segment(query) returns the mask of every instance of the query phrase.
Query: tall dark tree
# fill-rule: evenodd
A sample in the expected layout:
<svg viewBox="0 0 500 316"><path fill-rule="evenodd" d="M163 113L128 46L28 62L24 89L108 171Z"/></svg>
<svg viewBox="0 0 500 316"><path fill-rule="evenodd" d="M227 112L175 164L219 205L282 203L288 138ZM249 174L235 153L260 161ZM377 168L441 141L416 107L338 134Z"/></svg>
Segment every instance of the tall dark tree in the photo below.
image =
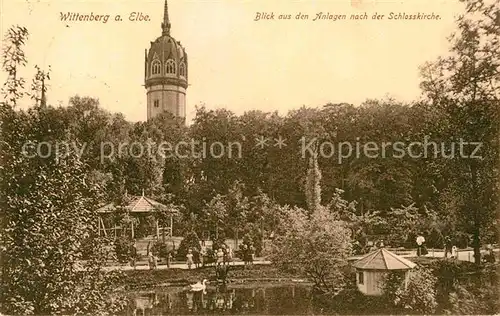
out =
<svg viewBox="0 0 500 316"><path fill-rule="evenodd" d="M466 13L457 19L458 30L450 39L450 54L422 68L423 78L422 87L433 104L443 112L443 120L439 122L441 129L455 144L454 159L448 159L443 167L453 173L448 184L454 196L457 216L463 229L472 235L475 261L476 265L480 263L481 237L488 237L488 232L494 231L498 198L498 154L500 78L500 1L465 0ZM458 149L459 142L468 144Z"/></svg>
<svg viewBox="0 0 500 316"><path fill-rule="evenodd" d="M62 122L53 120L57 111L50 107L36 106L26 112L15 110L16 98L23 93L11 90L8 102L3 103L0 115L2 142L0 149L2 164L0 168L0 195L3 200L0 204L2 217L1 246L2 270L0 304L2 313L27 315L36 314L96 314L115 313L114 304L110 296L113 284L110 273L103 271L106 256L104 245L95 232L96 211L101 194L101 188L88 177L90 166L81 160L79 154L71 147L61 146L55 152L55 144L70 143L76 139L63 128ZM8 32L4 55L4 65L10 65L16 69L10 68L11 74L17 74L18 68L26 61L21 53L27 31L23 28L11 28ZM20 78L13 76L8 79L7 87L19 90L22 86L14 82ZM20 52L12 55L9 51L13 47ZM47 145L44 151L39 150L42 143Z"/></svg>

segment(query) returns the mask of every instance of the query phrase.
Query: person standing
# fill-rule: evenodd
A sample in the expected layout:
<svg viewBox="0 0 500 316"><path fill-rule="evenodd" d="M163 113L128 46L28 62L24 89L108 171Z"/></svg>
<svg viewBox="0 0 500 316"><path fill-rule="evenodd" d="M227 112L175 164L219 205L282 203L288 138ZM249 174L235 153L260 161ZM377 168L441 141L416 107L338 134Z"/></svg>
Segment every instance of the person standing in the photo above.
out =
<svg viewBox="0 0 500 316"><path fill-rule="evenodd" d="M136 262L138 255L137 248L137 244L135 238L131 247L131 256L130 265L134 268L132 269L136 270Z"/></svg>
<svg viewBox="0 0 500 316"><path fill-rule="evenodd" d="M193 251L193 260L196 268L199 268L200 260L200 253L197 248L194 248Z"/></svg>
<svg viewBox="0 0 500 316"><path fill-rule="evenodd" d="M167 268L170 268L170 266L172 259L172 254L169 250L166 260L167 260Z"/></svg>
<svg viewBox="0 0 500 316"><path fill-rule="evenodd" d="M193 264L193 256L192 249L189 249L187 254L186 256L188 269L191 269L191 267Z"/></svg>
<svg viewBox="0 0 500 316"><path fill-rule="evenodd" d="M158 258L158 257L155 253L153 256L153 270L157 268Z"/></svg>
<svg viewBox="0 0 500 316"><path fill-rule="evenodd" d="M148 258L149 269L152 270L154 269L154 264L153 255L150 251Z"/></svg>
<svg viewBox="0 0 500 316"><path fill-rule="evenodd" d="M249 260L248 259L248 251L247 246L248 245L244 244L241 247L241 254L243 258L244 263L245 267L247 265Z"/></svg>
<svg viewBox="0 0 500 316"><path fill-rule="evenodd" d="M417 256L422 256L423 254L424 256L423 251L425 240L425 238L424 238L421 233L416 239L417 247L418 245L417 252Z"/></svg>
<svg viewBox="0 0 500 316"><path fill-rule="evenodd" d="M249 254L250 264L253 265L255 257L255 249L252 243L251 245L250 243L249 248Z"/></svg>
<svg viewBox="0 0 500 316"><path fill-rule="evenodd" d="M217 266L221 265L222 263L223 265L224 259L224 253L222 249L223 248L219 248L216 254L217 261L215 262L217 262Z"/></svg>
<svg viewBox="0 0 500 316"><path fill-rule="evenodd" d="M155 236L152 241L151 240L148 244L148 253L155 255L157 251L156 247L157 241L157 237Z"/></svg>
<svg viewBox="0 0 500 316"><path fill-rule="evenodd" d="M207 254L206 248L203 246L200 251L200 264L202 268L203 266L204 268L205 258Z"/></svg>
<svg viewBox="0 0 500 316"><path fill-rule="evenodd" d="M229 245L227 248L227 260L228 264L232 264L231 263L233 260L233 251L231 247Z"/></svg>
<svg viewBox="0 0 500 316"><path fill-rule="evenodd" d="M444 256L446 259L449 251L451 256L452 255L452 251L451 238L448 236L446 236L444 242L445 249L444 250Z"/></svg>

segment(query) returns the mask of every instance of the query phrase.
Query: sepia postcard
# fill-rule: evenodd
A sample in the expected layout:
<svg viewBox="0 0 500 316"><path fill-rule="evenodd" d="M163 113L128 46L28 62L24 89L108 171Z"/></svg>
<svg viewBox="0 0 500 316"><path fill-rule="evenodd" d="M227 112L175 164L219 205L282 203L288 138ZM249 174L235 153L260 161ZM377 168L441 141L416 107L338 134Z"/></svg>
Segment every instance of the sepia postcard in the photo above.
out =
<svg viewBox="0 0 500 316"><path fill-rule="evenodd" d="M499 248L500 0L0 0L1 71L0 124L0 252L1 268L0 315L251 315L470 314L492 315L500 313L498 294Z"/></svg>

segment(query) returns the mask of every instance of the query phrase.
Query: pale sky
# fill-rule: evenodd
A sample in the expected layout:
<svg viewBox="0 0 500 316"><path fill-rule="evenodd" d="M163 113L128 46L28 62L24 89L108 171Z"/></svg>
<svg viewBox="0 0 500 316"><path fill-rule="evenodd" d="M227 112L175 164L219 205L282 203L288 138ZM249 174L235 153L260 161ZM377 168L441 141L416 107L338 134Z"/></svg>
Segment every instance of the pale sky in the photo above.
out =
<svg viewBox="0 0 500 316"><path fill-rule="evenodd" d="M248 110L278 111L283 114L302 105L317 107L330 102L346 102L358 104L369 98L383 98L387 95L406 102L416 99L420 96L418 66L447 52L446 38L454 29L454 18L464 10L459 1L417 0L385 1L367 0L169 0L169 13L172 26L171 35L183 44L189 57L189 86L187 92L187 112L188 120L194 116L194 106L203 102L210 109L224 107L240 115ZM122 112L131 121L146 120L146 92L144 88L144 51L160 35L164 1L116 0L82 1L72 0L1 0L1 35L13 24L25 25L31 33L26 49L30 69L26 73L30 82L34 65L51 66L52 70L48 100L49 104L67 104L69 98L75 94L99 98L102 107L112 112ZM387 15L391 12L413 14L420 12L440 14L442 20L370 20L375 12ZM110 14L109 22L61 22L59 13L76 12L83 14ZM343 21L311 21L320 12L334 14L346 14L348 19ZM127 19L131 12L141 12L150 16L150 22L132 22ZM275 12L275 21L254 21L257 12ZM368 20L349 21L350 14L368 13ZM295 16L300 12L309 15L309 20L296 20ZM278 20L278 14L292 14L292 20ZM112 21L117 14L122 15L124 22ZM0 79L3 84L5 74L1 73Z"/></svg>

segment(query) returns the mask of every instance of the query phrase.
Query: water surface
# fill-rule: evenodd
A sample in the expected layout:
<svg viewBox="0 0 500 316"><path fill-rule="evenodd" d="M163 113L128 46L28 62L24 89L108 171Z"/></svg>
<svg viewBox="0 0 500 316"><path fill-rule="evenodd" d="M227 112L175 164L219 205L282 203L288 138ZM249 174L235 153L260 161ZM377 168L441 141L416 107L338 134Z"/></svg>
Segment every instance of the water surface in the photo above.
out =
<svg viewBox="0 0 500 316"><path fill-rule="evenodd" d="M130 300L125 315L163 315L196 314L235 314L239 315L248 314L301 315L314 313L310 286L299 284L278 285L266 284L254 284L250 285L233 285L212 287L208 286L206 291L193 292L182 288L169 288L159 291L133 293L129 295Z"/></svg>

